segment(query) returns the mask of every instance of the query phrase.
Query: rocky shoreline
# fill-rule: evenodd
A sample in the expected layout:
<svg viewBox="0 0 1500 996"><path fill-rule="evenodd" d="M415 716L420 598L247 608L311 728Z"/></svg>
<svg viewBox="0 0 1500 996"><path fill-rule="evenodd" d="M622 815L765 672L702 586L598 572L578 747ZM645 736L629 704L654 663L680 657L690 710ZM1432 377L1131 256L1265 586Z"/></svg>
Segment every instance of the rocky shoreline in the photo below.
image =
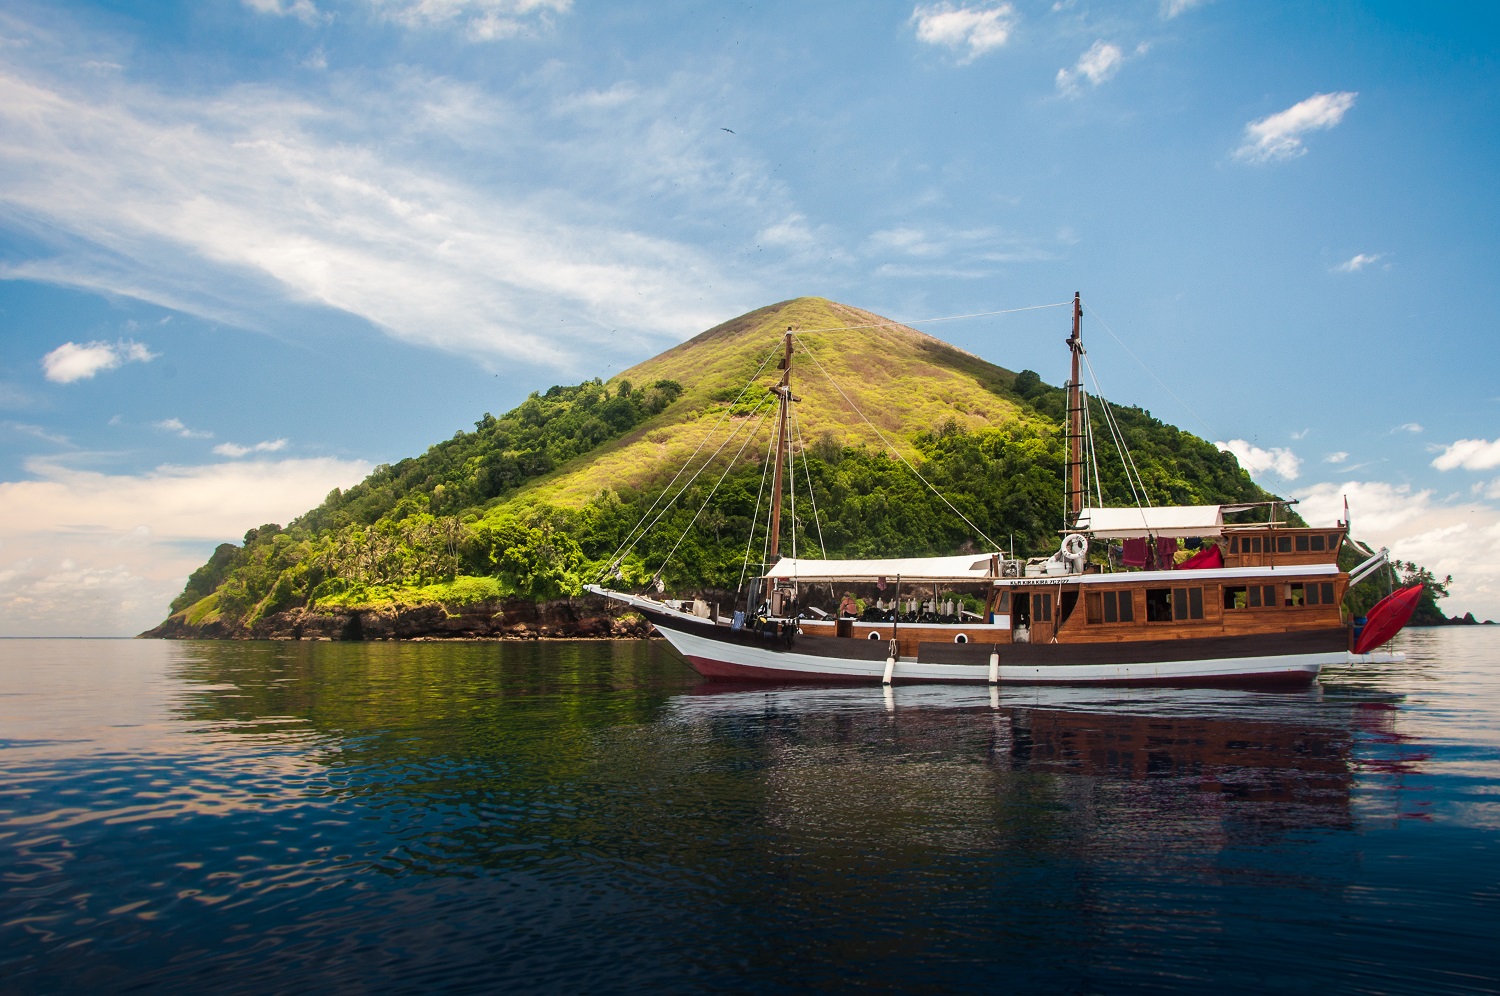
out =
<svg viewBox="0 0 1500 996"><path fill-rule="evenodd" d="M589 639L640 639L652 635L645 618L623 606L593 595L541 602L513 599L449 606L432 603L418 605L363 608L309 609L300 607L266 616L248 625L216 621L195 625L188 622L186 612L174 615L138 638L181 639L358 641L362 640Z"/></svg>

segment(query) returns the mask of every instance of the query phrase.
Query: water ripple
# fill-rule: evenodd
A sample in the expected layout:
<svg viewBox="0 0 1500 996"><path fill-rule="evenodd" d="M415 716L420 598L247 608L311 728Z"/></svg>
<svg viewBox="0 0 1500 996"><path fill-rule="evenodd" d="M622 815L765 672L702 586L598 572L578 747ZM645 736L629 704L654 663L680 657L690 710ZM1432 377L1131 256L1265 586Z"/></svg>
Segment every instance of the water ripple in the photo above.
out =
<svg viewBox="0 0 1500 996"><path fill-rule="evenodd" d="M1312 693L1007 689L993 702L988 689L741 689L702 685L658 643L503 645L175 644L91 641L0 643L0 977L15 991L134 988L463 990L791 990L864 988L925 992L1004 985L1007 989L1477 991L1500 987L1491 949L1500 915L1500 696L1488 634L1450 630L1406 636L1407 665L1337 669Z"/></svg>

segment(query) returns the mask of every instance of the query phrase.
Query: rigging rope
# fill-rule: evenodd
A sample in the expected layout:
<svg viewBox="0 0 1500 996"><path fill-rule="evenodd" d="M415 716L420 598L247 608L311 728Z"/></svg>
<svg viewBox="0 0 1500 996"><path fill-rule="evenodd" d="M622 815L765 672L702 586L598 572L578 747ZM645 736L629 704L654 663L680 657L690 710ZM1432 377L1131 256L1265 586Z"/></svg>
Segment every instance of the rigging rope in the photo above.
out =
<svg viewBox="0 0 1500 996"><path fill-rule="evenodd" d="M924 485L936 495L978 535L995 550L1001 549L998 544L990 538L927 480L888 439L885 435L854 403L827 371L811 350L803 343L804 350L825 377L850 407L865 423L871 427L886 446ZM793 333L800 343L801 336Z"/></svg>
<svg viewBox="0 0 1500 996"><path fill-rule="evenodd" d="M802 458L804 470L804 478L809 499L812 505L818 541L820 557L827 558L827 550L825 545L810 472L807 461L807 450L800 431L800 423L795 406L791 411L794 431Z"/></svg>
<svg viewBox="0 0 1500 996"><path fill-rule="evenodd" d="M748 420L737 427L731 432L714 452L705 461L681 489L664 505L651 522L631 544L632 549L635 542L644 537L670 509L677 499L681 498L703 472L733 439L748 422ZM755 415L772 395L768 395L765 399L761 400L751 412L751 416Z"/></svg>
<svg viewBox="0 0 1500 996"><path fill-rule="evenodd" d="M691 464L698 454L732 412L772 359L782 350L778 347L769 353L736 398L725 410L718 421L703 438L696 449L637 522L611 556L595 580L596 584L603 580L623 562L623 555L656 523L656 518L642 531L641 525L657 506ZM639 529L641 536L636 535Z"/></svg>
<svg viewBox="0 0 1500 996"><path fill-rule="evenodd" d="M1156 373L1137 356L1123 340L1117 335L1113 331L1100 315L1084 299L1083 306L1090 314L1109 334L1148 374L1153 380L1175 400L1206 430L1211 439L1222 438L1200 416L1157 377Z"/></svg>
<svg viewBox="0 0 1500 996"><path fill-rule="evenodd" d="M775 444L774 435L768 443L767 455L763 467L763 471L756 502L751 528L747 536L747 541L740 579L736 591L736 601L740 591L743 590L755 530L759 520L759 513L766 480L771 467L771 451Z"/></svg>
<svg viewBox="0 0 1500 996"><path fill-rule="evenodd" d="M1088 404L1090 397L1080 384L1080 393L1083 404L1083 413L1084 429L1092 480L1099 507L1104 507L1104 499L1102 493L1102 479L1098 468L1097 449L1092 430L1092 421L1091 412Z"/></svg>
<svg viewBox="0 0 1500 996"><path fill-rule="evenodd" d="M653 582L660 579L672 557L716 493L737 461L754 438L767 417L767 414L762 414L738 451L728 462L722 474L686 527L653 576Z"/></svg>
<svg viewBox="0 0 1500 996"><path fill-rule="evenodd" d="M1135 504L1139 509L1143 497L1147 507L1153 507L1149 494L1124 438L1123 432L1103 395L1102 387L1085 351L1084 362L1090 377L1095 384L1096 394L1101 402L1101 407L1118 450L1121 455L1127 483L1131 488ZM1140 488L1139 493L1135 490L1138 482ZM1133 472L1135 480L1130 480Z"/></svg>

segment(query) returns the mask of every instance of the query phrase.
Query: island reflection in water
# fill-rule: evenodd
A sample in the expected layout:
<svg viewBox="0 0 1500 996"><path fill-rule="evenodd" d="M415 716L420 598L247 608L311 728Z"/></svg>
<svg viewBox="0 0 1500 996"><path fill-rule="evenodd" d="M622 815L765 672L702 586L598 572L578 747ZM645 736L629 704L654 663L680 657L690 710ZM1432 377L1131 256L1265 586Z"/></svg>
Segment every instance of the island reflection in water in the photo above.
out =
<svg viewBox="0 0 1500 996"><path fill-rule="evenodd" d="M739 688L702 683L658 643L389 645L169 644L10 641L4 658L0 971L20 990L151 985L260 989L299 986L661 989L854 987L937 989L990 985L1001 970L1008 988L1254 988L1329 984L1462 989L1496 976L1488 951L1496 923L1495 717L1457 706L1488 683L1490 650L1450 641L1396 671L1331 673L1323 686L1301 693L955 687Z"/></svg>

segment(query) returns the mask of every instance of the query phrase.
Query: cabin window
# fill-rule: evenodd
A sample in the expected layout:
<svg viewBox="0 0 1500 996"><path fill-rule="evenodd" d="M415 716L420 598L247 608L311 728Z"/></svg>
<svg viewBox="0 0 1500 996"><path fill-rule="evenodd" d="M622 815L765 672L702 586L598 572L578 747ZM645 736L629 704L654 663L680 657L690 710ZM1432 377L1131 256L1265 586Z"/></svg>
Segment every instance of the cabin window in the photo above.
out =
<svg viewBox="0 0 1500 996"><path fill-rule="evenodd" d="M1090 623L1102 623L1134 622L1132 591L1088 592L1087 599L1086 619Z"/></svg>
<svg viewBox="0 0 1500 996"><path fill-rule="evenodd" d="M1277 552L1286 553L1292 552L1292 538L1288 536L1277 537L1276 548Z"/></svg>
<svg viewBox="0 0 1500 996"><path fill-rule="evenodd" d="M1246 586L1224 586L1223 591L1223 606L1226 610L1233 609L1243 609L1248 607L1248 590Z"/></svg>
<svg viewBox="0 0 1500 996"><path fill-rule="evenodd" d="M1202 587L1193 588L1177 588L1172 590L1171 605L1174 620L1202 619L1204 617L1203 608Z"/></svg>
<svg viewBox="0 0 1500 996"><path fill-rule="evenodd" d="M1321 604L1330 605L1334 604L1334 584L1331 582L1324 582L1319 585L1321 596Z"/></svg>
<svg viewBox="0 0 1500 996"><path fill-rule="evenodd" d="M1287 592L1286 605L1290 607L1300 607L1306 603L1305 590L1303 584L1291 584L1287 586Z"/></svg>
<svg viewBox="0 0 1500 996"><path fill-rule="evenodd" d="M1011 610L1011 592L1008 590L1003 590L1000 594L994 611L1001 614L1008 614Z"/></svg>
<svg viewBox="0 0 1500 996"><path fill-rule="evenodd" d="M954 636L954 642L957 644L967 644L969 641L967 635L963 633L960 633Z"/></svg>
<svg viewBox="0 0 1500 996"><path fill-rule="evenodd" d="M1171 621L1172 615L1171 606L1172 602L1171 589L1164 588L1146 589L1146 621L1151 622L1160 622Z"/></svg>
<svg viewBox="0 0 1500 996"><path fill-rule="evenodd" d="M1328 550L1337 550L1339 546L1340 542L1339 534L1331 534L1328 538Z"/></svg>
<svg viewBox="0 0 1500 996"><path fill-rule="evenodd" d="M1310 537L1306 534L1298 534L1295 538L1296 543L1295 546L1297 552L1307 552L1309 549L1309 543Z"/></svg>
<svg viewBox="0 0 1500 996"><path fill-rule="evenodd" d="M1310 537L1311 543L1311 549L1314 551L1325 551L1325 536L1322 534L1315 534Z"/></svg>
<svg viewBox="0 0 1500 996"><path fill-rule="evenodd" d="M881 634L877 631L871 631L868 635L867 639L872 641L876 641L881 639Z"/></svg>
<svg viewBox="0 0 1500 996"><path fill-rule="evenodd" d="M1050 593L1033 594L1034 613L1037 620L1045 622L1050 622L1052 618L1052 597Z"/></svg>
<svg viewBox="0 0 1500 996"><path fill-rule="evenodd" d="M1229 553L1239 553L1239 538L1237 537L1231 537L1229 547Z"/></svg>
<svg viewBox="0 0 1500 996"><path fill-rule="evenodd" d="M1270 607L1275 607L1277 603L1275 585L1256 585L1243 589L1226 589L1230 590L1245 590L1247 606L1251 608Z"/></svg>

